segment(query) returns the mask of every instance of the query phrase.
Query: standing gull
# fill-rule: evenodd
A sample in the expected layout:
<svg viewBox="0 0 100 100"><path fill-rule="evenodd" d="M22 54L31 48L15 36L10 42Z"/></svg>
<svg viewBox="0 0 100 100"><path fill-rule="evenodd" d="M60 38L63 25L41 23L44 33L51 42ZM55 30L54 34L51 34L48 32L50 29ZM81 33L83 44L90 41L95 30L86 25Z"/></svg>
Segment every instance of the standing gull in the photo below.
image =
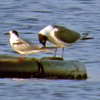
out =
<svg viewBox="0 0 100 100"><path fill-rule="evenodd" d="M41 52L46 52L50 51L45 48L41 48L37 45L33 45L32 43L27 40L19 38L19 35L17 31L15 30L11 31L9 33L5 33L5 35L10 35L9 41L11 46L14 50L20 54L21 54L20 60L24 60L25 55L28 54L33 54Z"/></svg>
<svg viewBox="0 0 100 100"><path fill-rule="evenodd" d="M64 47L67 47L73 44L77 41L83 38L81 37L80 33L77 32L73 30L66 28L62 26L54 25L49 25L47 26L40 31L39 34L39 39L40 43L42 43L45 48L46 45L46 41L48 41L53 44L56 45L55 50L54 58L56 55L57 48L61 47L62 49L62 57L63 59ZM88 34L87 33L85 34L84 32L83 36L84 34L84 39Z"/></svg>

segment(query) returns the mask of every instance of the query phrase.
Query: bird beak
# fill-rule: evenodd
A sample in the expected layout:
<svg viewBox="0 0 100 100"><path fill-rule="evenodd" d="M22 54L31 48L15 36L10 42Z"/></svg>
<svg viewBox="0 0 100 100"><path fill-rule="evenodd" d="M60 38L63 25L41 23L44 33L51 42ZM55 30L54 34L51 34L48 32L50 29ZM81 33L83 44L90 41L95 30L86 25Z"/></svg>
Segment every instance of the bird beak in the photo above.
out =
<svg viewBox="0 0 100 100"><path fill-rule="evenodd" d="M4 35L9 35L9 33L5 33Z"/></svg>
<svg viewBox="0 0 100 100"><path fill-rule="evenodd" d="M44 34L39 34L39 42L43 44L44 48L46 45L46 41L48 40L47 36L43 35Z"/></svg>

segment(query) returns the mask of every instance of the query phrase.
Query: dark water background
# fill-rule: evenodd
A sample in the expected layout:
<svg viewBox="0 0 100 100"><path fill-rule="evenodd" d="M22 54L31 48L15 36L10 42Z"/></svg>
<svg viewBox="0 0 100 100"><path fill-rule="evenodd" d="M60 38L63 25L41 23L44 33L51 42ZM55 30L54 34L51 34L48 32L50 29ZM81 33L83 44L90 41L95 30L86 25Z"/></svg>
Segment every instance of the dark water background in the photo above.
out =
<svg viewBox="0 0 100 100"><path fill-rule="evenodd" d="M28 79L24 80L10 79L0 79L0 100L100 100L100 0L47 0L0 0L0 55L2 55L21 56L13 51L9 44L9 38L8 36L4 36L3 34L11 30L15 30L19 31L20 37L26 38L27 39L34 43L38 44L41 46L38 41L38 32L47 25L52 24L62 25L69 28L81 33L87 32L91 34L89 35L96 38L93 40L89 40L79 43L78 43L73 46L69 48L65 48L65 51L64 56L65 60L78 60L84 62L86 66L89 78L88 79L83 81L67 80L56 80L34 79ZM53 53L49 54L41 53L37 54L31 55L27 55L27 57L35 57L39 58L47 56L53 56ZM58 56L61 56L61 48L57 53Z"/></svg>

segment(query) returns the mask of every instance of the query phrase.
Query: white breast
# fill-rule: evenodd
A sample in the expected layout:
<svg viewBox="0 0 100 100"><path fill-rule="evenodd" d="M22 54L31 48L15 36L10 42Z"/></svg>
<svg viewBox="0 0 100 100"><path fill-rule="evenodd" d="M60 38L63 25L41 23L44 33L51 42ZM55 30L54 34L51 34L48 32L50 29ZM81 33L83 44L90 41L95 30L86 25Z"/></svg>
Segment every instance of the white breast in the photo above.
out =
<svg viewBox="0 0 100 100"><path fill-rule="evenodd" d="M11 46L13 47L13 43L18 43L18 41L17 41L19 37L13 34L11 34L10 37L9 41Z"/></svg>

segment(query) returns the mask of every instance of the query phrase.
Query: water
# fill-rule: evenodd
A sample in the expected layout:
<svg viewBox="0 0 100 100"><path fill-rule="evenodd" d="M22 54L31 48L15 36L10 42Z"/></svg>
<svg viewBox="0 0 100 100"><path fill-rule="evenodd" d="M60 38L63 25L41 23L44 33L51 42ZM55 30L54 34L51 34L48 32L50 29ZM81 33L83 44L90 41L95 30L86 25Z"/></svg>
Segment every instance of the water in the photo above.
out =
<svg viewBox="0 0 100 100"><path fill-rule="evenodd" d="M38 32L47 25L52 24L62 25L69 28L81 33L87 32L90 33L90 37L95 37L95 39L91 40L84 41L80 43L78 43L73 46L69 48L65 48L65 51L64 56L65 60L78 60L84 62L86 66L88 74L88 79L83 81L67 80L56 80L34 79L28 79L24 80L14 79L0 79L0 99L5 100L81 100L100 100L100 77L99 79L100 71L100 67L99 69L100 63L100 24L99 26L100 20L100 1L98 0L52 0L54 1L46 0L35 0L37 1L31 0L0 0L0 38L1 36L0 43L0 55L2 55L21 56L13 51L9 44L9 38L8 36L4 36L3 34L11 30L15 30L19 31L21 37L28 39L32 42L40 45L41 46L38 41ZM41 54L27 55L27 57L35 57L39 58L47 56L53 56L53 53L50 54L40 53ZM57 53L58 56L61 56L61 48Z"/></svg>

